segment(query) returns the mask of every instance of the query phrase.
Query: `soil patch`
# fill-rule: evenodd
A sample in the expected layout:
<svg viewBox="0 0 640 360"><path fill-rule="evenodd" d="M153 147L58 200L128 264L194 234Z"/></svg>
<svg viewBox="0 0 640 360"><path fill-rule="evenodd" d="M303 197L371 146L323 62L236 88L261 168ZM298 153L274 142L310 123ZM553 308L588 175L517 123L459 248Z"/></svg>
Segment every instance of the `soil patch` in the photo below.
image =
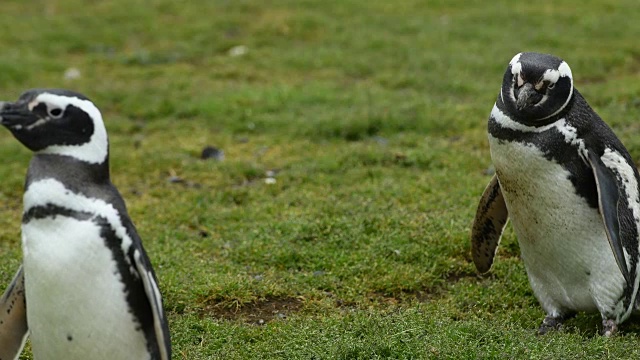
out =
<svg viewBox="0 0 640 360"><path fill-rule="evenodd" d="M300 310L303 304L299 298L279 297L267 297L253 302L232 307L224 306L221 304L213 304L208 306L204 309L204 313L214 317L229 320L241 320L247 323L261 325L275 319L285 319L291 313Z"/></svg>

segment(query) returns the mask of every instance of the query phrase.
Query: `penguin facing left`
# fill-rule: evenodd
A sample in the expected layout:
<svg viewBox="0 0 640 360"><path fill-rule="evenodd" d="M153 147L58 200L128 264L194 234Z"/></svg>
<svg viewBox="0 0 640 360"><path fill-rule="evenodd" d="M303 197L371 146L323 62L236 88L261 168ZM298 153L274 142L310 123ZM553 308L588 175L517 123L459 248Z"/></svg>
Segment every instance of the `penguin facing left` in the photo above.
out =
<svg viewBox="0 0 640 360"><path fill-rule="evenodd" d="M36 89L24 92L16 102L4 102L0 108L0 123L11 131L15 138L34 153L26 177L22 226L22 241L27 323L35 359L88 359L169 360L171 356L169 331L155 274L121 196L110 180L108 140L101 113L91 101L81 94L62 89Z"/></svg>

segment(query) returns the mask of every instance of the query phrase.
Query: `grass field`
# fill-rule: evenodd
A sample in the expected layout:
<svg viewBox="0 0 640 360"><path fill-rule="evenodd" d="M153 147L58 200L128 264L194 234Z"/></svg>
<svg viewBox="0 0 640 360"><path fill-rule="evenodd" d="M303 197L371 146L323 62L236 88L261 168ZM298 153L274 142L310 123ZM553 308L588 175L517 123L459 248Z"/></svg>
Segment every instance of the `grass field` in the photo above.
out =
<svg viewBox="0 0 640 360"><path fill-rule="evenodd" d="M512 230L507 230L490 276L477 277L470 255L469 232L477 201L490 177L486 122L508 62L519 51L551 52L570 63L578 89L614 129L636 159L640 160L640 21L636 0L547 2L410 0L394 2L373 0L297 1L190 0L36 1L4 0L0 6L0 99L13 100L28 87L64 87L87 94L102 110L110 136L113 180L123 194L158 275L172 332L174 359L427 359L431 358L632 359L640 357L640 318L631 318L614 338L599 337L600 316L582 313L561 331L541 337L534 335L544 315L530 289ZM30 155L4 128L0 135L0 254L0 281L7 285L20 262L21 189ZM199 159L204 146L216 146L226 153L223 161ZM28 347L21 359L31 359Z"/></svg>

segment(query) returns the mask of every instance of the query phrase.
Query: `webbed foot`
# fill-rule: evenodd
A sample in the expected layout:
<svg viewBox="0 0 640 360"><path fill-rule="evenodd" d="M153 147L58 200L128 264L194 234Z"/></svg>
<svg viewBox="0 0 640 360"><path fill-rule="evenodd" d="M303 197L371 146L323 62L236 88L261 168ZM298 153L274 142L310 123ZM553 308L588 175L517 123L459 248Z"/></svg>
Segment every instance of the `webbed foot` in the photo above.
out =
<svg viewBox="0 0 640 360"><path fill-rule="evenodd" d="M565 320L569 319L569 318L573 317L573 313L572 315L559 315L557 316L547 315L544 319L541 325L538 330L538 335L543 335L552 330L559 330L562 326Z"/></svg>
<svg viewBox="0 0 640 360"><path fill-rule="evenodd" d="M602 321L603 327L602 335L606 337L609 337L613 335L617 332L617 325L614 320L609 319L605 319Z"/></svg>

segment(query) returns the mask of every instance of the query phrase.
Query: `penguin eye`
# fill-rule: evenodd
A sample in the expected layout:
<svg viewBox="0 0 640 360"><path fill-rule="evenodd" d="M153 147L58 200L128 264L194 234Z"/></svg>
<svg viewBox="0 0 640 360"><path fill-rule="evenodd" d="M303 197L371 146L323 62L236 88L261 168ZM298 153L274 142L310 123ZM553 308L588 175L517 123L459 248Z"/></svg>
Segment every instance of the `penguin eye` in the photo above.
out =
<svg viewBox="0 0 640 360"><path fill-rule="evenodd" d="M48 111L49 116L53 118L57 119L61 117L63 112L62 109L58 108L49 108Z"/></svg>
<svg viewBox="0 0 640 360"><path fill-rule="evenodd" d="M554 88L555 87L555 83L553 82L551 82L547 87L548 90L550 90Z"/></svg>

